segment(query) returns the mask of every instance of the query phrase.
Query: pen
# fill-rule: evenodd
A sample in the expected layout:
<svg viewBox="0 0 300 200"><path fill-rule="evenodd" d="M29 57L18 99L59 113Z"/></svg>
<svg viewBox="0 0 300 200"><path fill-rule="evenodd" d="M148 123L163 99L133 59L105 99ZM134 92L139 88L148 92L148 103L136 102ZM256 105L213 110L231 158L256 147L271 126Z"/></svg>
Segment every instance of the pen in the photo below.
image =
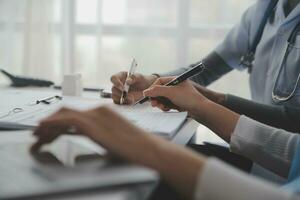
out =
<svg viewBox="0 0 300 200"><path fill-rule="evenodd" d="M51 104L51 100L57 99L58 100L62 100L63 98L63 97L57 95L49 97L39 100L36 101L36 104L44 103L45 104Z"/></svg>
<svg viewBox="0 0 300 200"><path fill-rule="evenodd" d="M177 85L186 80L200 73L205 69L205 66L202 62L198 64L191 69L186 72L185 72L177 77L166 84L164 85L167 86L173 86ZM164 97L156 97L152 99L156 99L164 103L164 102L168 104L171 103L169 102L171 101ZM152 98L149 97L145 97L137 102L133 105L142 104L146 102Z"/></svg>
<svg viewBox="0 0 300 200"><path fill-rule="evenodd" d="M137 63L135 59L133 59L131 66L127 74L127 76L125 81L124 86L121 97L120 102L120 104L123 104L125 100L127 94L129 90L129 84L128 86L127 82L130 77L130 76L134 74L137 67Z"/></svg>

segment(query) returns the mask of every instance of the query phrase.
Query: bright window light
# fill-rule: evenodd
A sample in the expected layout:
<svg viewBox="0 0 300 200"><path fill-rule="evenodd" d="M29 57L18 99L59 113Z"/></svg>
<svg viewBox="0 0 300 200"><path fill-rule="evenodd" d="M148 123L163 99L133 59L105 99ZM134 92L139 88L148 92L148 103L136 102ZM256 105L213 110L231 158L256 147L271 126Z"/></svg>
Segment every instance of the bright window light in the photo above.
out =
<svg viewBox="0 0 300 200"><path fill-rule="evenodd" d="M103 0L102 15L104 25L105 24L124 24L126 21L126 14L127 10L126 9L127 1L125 0Z"/></svg>
<svg viewBox="0 0 300 200"><path fill-rule="evenodd" d="M76 22L79 23L88 24L92 24L97 22L97 12L98 0L76 0Z"/></svg>

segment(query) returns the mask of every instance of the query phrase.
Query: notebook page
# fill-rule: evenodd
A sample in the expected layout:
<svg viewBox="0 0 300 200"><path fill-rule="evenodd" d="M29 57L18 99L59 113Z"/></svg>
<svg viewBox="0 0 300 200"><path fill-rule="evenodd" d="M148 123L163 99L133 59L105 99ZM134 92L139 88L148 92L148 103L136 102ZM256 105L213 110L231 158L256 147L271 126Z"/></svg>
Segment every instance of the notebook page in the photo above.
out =
<svg viewBox="0 0 300 200"><path fill-rule="evenodd" d="M185 121L187 117L187 112L122 112L121 114L130 121L137 126L149 132L155 133L164 137L168 138L172 138L177 131Z"/></svg>
<svg viewBox="0 0 300 200"><path fill-rule="evenodd" d="M57 103L49 105L40 104L32 106L28 105L22 107L23 111L19 113L13 113L5 117L0 119L0 124L5 125L5 122L9 122L6 126L14 126L13 122L16 123L23 127L22 125L31 126L33 127L38 125L41 120L49 116L58 110L62 107L69 107L74 109L85 110L97 107L101 105L107 105L127 119L137 126L145 130L150 132L159 134L165 137L172 137L184 122L187 117L187 112L163 112L146 104L145 105L131 106L122 106L116 105L111 103L111 101L106 101L90 99L74 98L68 97Z"/></svg>

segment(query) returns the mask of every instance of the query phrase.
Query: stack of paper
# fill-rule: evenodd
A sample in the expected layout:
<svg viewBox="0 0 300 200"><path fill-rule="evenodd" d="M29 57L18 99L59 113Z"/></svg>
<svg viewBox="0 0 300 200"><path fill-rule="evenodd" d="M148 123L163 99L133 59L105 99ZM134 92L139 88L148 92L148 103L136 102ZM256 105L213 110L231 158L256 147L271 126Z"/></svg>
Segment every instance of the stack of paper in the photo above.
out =
<svg viewBox="0 0 300 200"><path fill-rule="evenodd" d="M141 128L147 131L158 134L164 137L168 138L172 138L187 118L187 113L185 112L122 112L121 114L126 118L130 120L132 123Z"/></svg>
<svg viewBox="0 0 300 200"><path fill-rule="evenodd" d="M114 105L110 102L109 106L114 110L139 127L147 131L159 134L163 136L163 137L172 138L177 131L187 118L187 112L161 112L160 110L151 108L150 106L120 106ZM22 111L17 113L12 113L0 119L0 128L5 129L10 129L8 128L17 129L31 129L37 126L41 120L49 116L58 110L63 107L67 107L76 109L83 110L94 108L109 102L101 100L89 99L69 97L65 97L62 101L47 105L43 104L30 105L26 105L22 107ZM6 111L1 114L5 114Z"/></svg>

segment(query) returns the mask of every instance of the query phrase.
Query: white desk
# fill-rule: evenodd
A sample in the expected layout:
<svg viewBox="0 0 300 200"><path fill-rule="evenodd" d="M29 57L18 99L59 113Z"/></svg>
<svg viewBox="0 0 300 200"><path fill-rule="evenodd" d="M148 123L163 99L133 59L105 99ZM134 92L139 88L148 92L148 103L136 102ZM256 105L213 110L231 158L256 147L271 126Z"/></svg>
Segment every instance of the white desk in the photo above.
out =
<svg viewBox="0 0 300 200"><path fill-rule="evenodd" d="M35 101L43 98L58 94L60 94L60 91L56 90L36 88L15 89L11 89L3 86L4 87L0 87L0 96L1 100L0 111L13 108L17 105L20 105ZM59 198L56 196L54 199L111 199L115 200L124 199L130 199L130 200L143 198L147 196L147 192L151 191L153 186L148 186L146 187L125 188L110 191L100 192L92 191L87 194L87 193L78 194L74 195L65 195ZM191 119L187 119L178 132L172 140L172 142L182 145L186 145L196 132L199 125L198 123ZM88 98L99 99L99 93L93 92L85 92L83 96ZM5 134L1 135L0 132L0 140L6 138ZM107 100L107 102L111 102L111 100ZM48 199L52 199L54 198L46 198Z"/></svg>

